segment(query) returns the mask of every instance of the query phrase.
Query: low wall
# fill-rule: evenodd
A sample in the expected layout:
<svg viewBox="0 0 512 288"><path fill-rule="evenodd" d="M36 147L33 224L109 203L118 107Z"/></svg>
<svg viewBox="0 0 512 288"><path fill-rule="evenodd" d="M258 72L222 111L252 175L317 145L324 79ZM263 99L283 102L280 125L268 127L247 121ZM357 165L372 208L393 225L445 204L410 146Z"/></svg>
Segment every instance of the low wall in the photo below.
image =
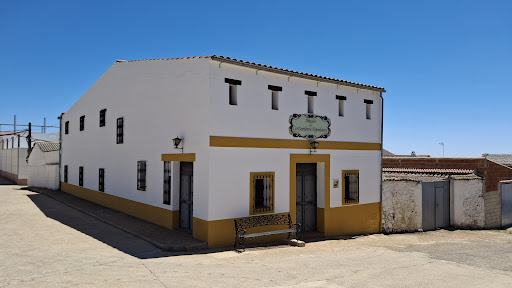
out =
<svg viewBox="0 0 512 288"><path fill-rule="evenodd" d="M382 185L382 231L385 233L408 232L416 231L422 228L422 186L421 182L409 181L383 181Z"/></svg>
<svg viewBox="0 0 512 288"><path fill-rule="evenodd" d="M19 185L26 185L27 183L28 170L27 168L28 166L26 160L27 152L27 148L15 148L13 149L6 149L0 150L0 175L9 179L15 182Z"/></svg>
<svg viewBox="0 0 512 288"><path fill-rule="evenodd" d="M500 191L492 191L484 193L485 211L485 228L497 228L501 227L501 195Z"/></svg>
<svg viewBox="0 0 512 288"><path fill-rule="evenodd" d="M452 179L450 181L450 197L451 201L450 210L450 221L451 225L457 228L472 229L481 229L485 227L485 214L484 191L484 185L483 180L479 179L464 180Z"/></svg>

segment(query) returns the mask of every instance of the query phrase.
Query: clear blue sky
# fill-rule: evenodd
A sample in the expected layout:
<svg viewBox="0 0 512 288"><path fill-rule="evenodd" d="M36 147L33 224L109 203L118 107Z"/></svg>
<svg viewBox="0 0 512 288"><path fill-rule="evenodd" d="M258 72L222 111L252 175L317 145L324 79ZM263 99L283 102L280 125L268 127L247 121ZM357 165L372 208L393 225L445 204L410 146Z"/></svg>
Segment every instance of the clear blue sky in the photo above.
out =
<svg viewBox="0 0 512 288"><path fill-rule="evenodd" d="M414 152L441 157L442 149L438 142L445 142L445 156L479 156L483 153L512 153L512 96L509 87L512 83L512 1L303 1L28 1L0 0L0 123L12 123L14 113L19 123L41 124L45 116L48 124L58 124L57 116L64 112L118 59L167 58L216 54L274 66L385 87L384 148L399 155Z"/></svg>

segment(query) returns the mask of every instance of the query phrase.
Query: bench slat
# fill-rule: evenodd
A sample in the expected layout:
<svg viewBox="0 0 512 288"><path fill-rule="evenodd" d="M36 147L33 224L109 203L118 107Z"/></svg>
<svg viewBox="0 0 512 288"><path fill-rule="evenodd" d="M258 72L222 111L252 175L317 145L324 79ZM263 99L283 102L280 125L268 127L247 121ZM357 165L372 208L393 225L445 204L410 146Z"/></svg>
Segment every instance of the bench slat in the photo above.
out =
<svg viewBox="0 0 512 288"><path fill-rule="evenodd" d="M239 236L242 238L251 238L263 236L281 234L290 233L294 233L297 231L294 229L286 229L284 230L277 230L264 232L241 235Z"/></svg>

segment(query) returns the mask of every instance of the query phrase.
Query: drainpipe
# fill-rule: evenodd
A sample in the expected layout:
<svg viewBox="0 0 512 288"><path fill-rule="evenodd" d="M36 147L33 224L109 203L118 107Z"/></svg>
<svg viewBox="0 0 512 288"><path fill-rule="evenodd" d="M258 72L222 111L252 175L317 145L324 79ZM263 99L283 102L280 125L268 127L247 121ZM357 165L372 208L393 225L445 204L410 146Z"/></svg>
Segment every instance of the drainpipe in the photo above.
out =
<svg viewBox="0 0 512 288"><path fill-rule="evenodd" d="M382 94L382 92L380 92L381 104L381 154L380 161L381 159L380 181L380 191L381 213L380 230L382 233L382 202L383 184L383 178L382 174L383 168L383 120L384 104L384 100Z"/></svg>
<svg viewBox="0 0 512 288"><path fill-rule="evenodd" d="M62 157L62 135L62 120L64 113L61 113L61 116L58 117L59 121L59 161L59 179L58 186L60 191L61 189L61 179L62 169L61 171L62 165L61 161Z"/></svg>

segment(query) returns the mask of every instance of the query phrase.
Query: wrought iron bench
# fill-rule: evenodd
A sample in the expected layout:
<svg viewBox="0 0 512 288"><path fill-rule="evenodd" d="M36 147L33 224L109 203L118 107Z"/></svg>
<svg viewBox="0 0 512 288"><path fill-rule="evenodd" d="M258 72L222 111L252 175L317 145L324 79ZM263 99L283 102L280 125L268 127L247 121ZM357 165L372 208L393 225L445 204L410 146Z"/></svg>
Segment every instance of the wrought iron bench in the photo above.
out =
<svg viewBox="0 0 512 288"><path fill-rule="evenodd" d="M296 224L293 224L290 214L269 214L236 219L234 220L236 235L234 247L239 253L246 249L244 245L247 238L255 238L265 236L281 234L288 234L288 239L290 239L293 233L297 239L300 231L300 223ZM247 229L263 226L268 226L270 225L287 225L288 229L270 231L247 234ZM242 250L238 250L237 247L239 244L242 248Z"/></svg>

